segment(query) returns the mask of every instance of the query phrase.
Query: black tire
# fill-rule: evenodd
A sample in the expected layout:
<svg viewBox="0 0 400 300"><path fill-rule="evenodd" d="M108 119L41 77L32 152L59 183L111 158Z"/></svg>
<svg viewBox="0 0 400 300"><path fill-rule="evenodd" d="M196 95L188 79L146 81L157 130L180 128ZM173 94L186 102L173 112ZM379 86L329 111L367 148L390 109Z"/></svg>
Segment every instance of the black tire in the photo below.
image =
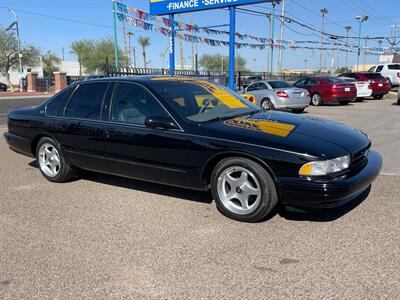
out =
<svg viewBox="0 0 400 300"><path fill-rule="evenodd" d="M293 111L291 112L298 114L303 113L305 110L305 108L296 108L291 110Z"/></svg>
<svg viewBox="0 0 400 300"><path fill-rule="evenodd" d="M339 104L343 106L348 105L350 101L340 101Z"/></svg>
<svg viewBox="0 0 400 300"><path fill-rule="evenodd" d="M269 98L266 98L262 100L260 104L260 107L265 110L275 110L275 108L272 102Z"/></svg>
<svg viewBox="0 0 400 300"><path fill-rule="evenodd" d="M355 102L363 102L364 98L365 97L359 97L355 99Z"/></svg>
<svg viewBox="0 0 400 300"><path fill-rule="evenodd" d="M222 159L215 168L211 177L211 190L217 206L220 212L226 216L232 219L244 222L258 222L264 220L267 216L273 212L278 203L278 198L277 193L273 179L264 167L252 160L238 157ZM221 184L222 176L221 174L232 168L244 168L250 171L257 180L259 185L260 195L258 203L254 201L252 211L247 214L239 214L234 212L227 207L221 199L218 190L218 184Z"/></svg>
<svg viewBox="0 0 400 300"><path fill-rule="evenodd" d="M397 101L397 105L400 105L400 98L398 98Z"/></svg>
<svg viewBox="0 0 400 300"><path fill-rule="evenodd" d="M39 168L43 176L48 180L52 182L56 182L60 183L69 181L74 178L77 172L75 168L71 166L65 161L64 156L60 148L56 142L52 139L48 137L44 137L39 140L36 149L36 156ZM53 146L57 150L59 157L59 170L56 176L48 176L43 170L40 164L39 150L43 144L49 144Z"/></svg>
<svg viewBox="0 0 400 300"><path fill-rule="evenodd" d="M318 93L314 93L316 94L313 94L311 100L311 104L315 106L319 106L323 105L323 101L321 97Z"/></svg>
<svg viewBox="0 0 400 300"><path fill-rule="evenodd" d="M383 99L384 95L383 94L381 95L375 95L372 97L376 100L380 100Z"/></svg>

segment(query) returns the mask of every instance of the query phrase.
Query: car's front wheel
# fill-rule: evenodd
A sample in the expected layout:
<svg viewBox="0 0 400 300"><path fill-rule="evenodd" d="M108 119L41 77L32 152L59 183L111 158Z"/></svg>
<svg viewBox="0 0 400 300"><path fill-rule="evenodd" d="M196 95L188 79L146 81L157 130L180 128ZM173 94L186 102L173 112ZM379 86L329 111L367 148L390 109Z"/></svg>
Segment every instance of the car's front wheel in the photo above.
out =
<svg viewBox="0 0 400 300"><path fill-rule="evenodd" d="M263 166L253 161L245 158L228 158L221 161L214 169L211 179L211 189L218 208L225 216L239 221L250 222L257 222L266 218L274 209L278 202L278 198L274 182L272 178Z"/></svg>
<svg viewBox="0 0 400 300"><path fill-rule="evenodd" d="M62 153L59 147L56 142L52 139L47 137L43 137L38 141L36 155L39 167L41 172L45 178L52 182L65 182L70 180L76 175L76 170L66 162Z"/></svg>

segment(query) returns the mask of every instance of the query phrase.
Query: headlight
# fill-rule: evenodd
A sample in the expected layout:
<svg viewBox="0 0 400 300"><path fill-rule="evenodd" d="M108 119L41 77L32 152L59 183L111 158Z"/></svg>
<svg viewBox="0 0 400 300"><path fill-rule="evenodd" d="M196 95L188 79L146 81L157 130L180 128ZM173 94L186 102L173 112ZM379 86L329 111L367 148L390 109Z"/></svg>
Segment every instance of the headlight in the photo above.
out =
<svg viewBox="0 0 400 300"><path fill-rule="evenodd" d="M344 170L348 168L350 164L350 154L345 156L339 157L334 159L323 161L316 161L307 163L302 166L299 171L299 175L306 176L321 176L337 172Z"/></svg>

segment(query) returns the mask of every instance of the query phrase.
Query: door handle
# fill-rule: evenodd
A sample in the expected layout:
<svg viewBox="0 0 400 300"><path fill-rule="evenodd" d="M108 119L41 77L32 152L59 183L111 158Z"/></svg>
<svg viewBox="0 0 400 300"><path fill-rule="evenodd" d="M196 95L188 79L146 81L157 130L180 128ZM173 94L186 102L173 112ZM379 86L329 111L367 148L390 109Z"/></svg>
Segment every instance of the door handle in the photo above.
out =
<svg viewBox="0 0 400 300"><path fill-rule="evenodd" d="M105 129L105 132L106 138L110 138L110 136L115 134L115 130L113 129Z"/></svg>

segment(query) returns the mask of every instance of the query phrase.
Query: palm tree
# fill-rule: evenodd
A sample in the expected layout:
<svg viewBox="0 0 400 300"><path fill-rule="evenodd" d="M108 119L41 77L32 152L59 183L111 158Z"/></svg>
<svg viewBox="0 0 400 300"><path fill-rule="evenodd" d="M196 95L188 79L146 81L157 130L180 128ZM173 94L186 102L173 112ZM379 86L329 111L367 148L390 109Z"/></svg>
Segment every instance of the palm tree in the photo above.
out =
<svg viewBox="0 0 400 300"><path fill-rule="evenodd" d="M321 25L321 32L320 51L320 71L322 74L322 44L323 38L324 24L325 16L328 12L328 10L327 8L323 8L320 10L322 18Z"/></svg>
<svg viewBox="0 0 400 300"><path fill-rule="evenodd" d="M43 68L43 72L45 77L53 76L53 72L58 71L59 69L57 65L59 65L61 61L61 59L53 53L51 51L47 51L42 57Z"/></svg>
<svg viewBox="0 0 400 300"><path fill-rule="evenodd" d="M144 67L147 68L146 53L146 47L150 46L151 42L150 41L150 37L144 36L140 36L138 40L138 42L141 46L142 48L142 52L144 63Z"/></svg>
<svg viewBox="0 0 400 300"><path fill-rule="evenodd" d="M90 51L91 45L90 41L86 40L81 40L72 42L70 47L71 49L70 53L75 55L77 57L79 65L79 76L82 76L82 66L84 63L85 58L88 56L88 52Z"/></svg>

